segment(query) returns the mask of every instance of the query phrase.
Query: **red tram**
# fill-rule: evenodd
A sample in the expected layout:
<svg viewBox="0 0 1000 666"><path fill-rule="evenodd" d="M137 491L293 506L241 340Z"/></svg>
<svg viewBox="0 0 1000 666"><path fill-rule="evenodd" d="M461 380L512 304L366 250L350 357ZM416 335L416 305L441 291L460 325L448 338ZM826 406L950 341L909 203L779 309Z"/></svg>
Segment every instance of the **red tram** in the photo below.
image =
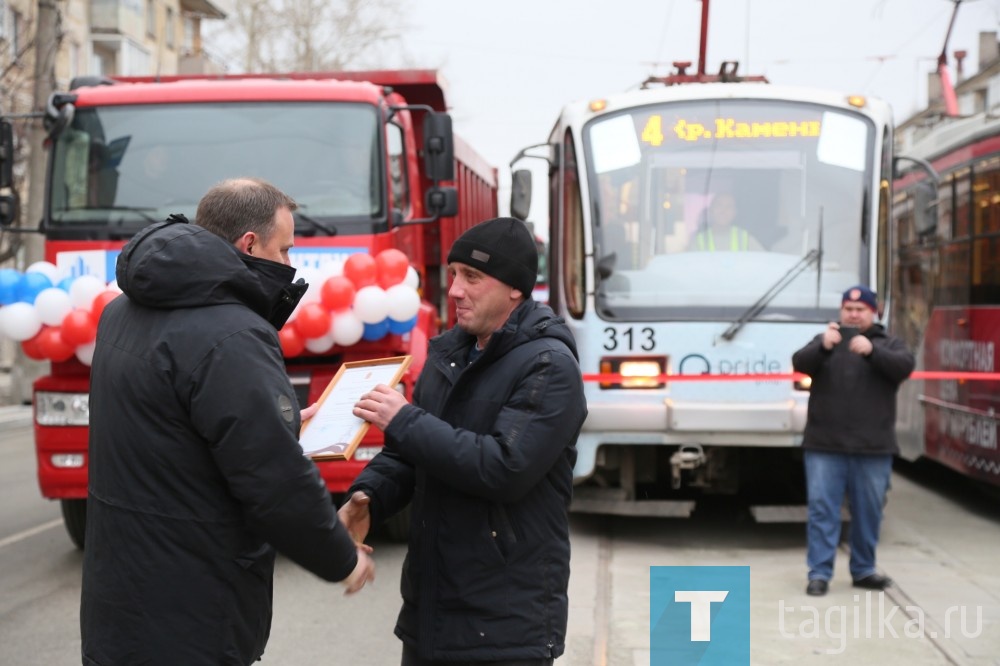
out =
<svg viewBox="0 0 1000 666"><path fill-rule="evenodd" d="M901 174L894 187L893 277L896 295L890 320L894 329L918 355L917 374L900 390L898 433L903 456L909 459L924 456L974 478L1000 487L1000 452L998 448L998 413L1000 409L1000 383L997 379L997 351L1000 346L1000 119L981 115L948 121L934 128L908 152L931 163L941 178L934 185L921 169ZM920 371L952 372L949 379L920 379Z"/></svg>

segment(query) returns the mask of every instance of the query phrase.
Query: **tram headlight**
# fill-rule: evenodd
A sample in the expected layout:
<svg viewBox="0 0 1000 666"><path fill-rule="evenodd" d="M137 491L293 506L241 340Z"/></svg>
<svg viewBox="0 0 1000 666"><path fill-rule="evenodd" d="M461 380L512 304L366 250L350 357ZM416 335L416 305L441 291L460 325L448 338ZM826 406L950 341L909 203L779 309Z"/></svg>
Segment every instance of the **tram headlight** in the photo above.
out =
<svg viewBox="0 0 1000 666"><path fill-rule="evenodd" d="M811 377L807 375L803 375L800 379L794 381L793 385L795 390L805 391L809 391L811 388Z"/></svg>
<svg viewBox="0 0 1000 666"><path fill-rule="evenodd" d="M667 357L661 356L659 357L605 357L601 359L600 366L601 374L618 374L622 376L620 380L601 381L599 386L603 389L620 388L662 388L666 385L661 376L666 374Z"/></svg>

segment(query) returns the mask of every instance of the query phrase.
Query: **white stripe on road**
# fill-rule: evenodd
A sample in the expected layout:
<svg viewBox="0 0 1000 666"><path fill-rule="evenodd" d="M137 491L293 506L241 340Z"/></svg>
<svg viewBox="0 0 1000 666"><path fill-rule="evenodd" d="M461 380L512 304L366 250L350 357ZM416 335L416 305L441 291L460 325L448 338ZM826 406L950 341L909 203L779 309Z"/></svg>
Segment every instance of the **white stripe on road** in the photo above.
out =
<svg viewBox="0 0 1000 666"><path fill-rule="evenodd" d="M38 534L49 530L62 524L62 519L55 519L48 522L10 536L0 540L0 549L19 542Z"/></svg>

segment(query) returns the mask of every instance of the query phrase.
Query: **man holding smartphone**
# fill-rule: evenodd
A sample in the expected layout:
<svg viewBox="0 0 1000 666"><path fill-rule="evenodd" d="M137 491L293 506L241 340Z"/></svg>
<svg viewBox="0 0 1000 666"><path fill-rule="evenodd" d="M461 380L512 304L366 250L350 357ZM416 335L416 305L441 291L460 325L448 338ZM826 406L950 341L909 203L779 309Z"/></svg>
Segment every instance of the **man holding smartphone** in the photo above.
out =
<svg viewBox="0 0 1000 666"><path fill-rule="evenodd" d="M793 368L812 377L803 447L808 499L807 550L808 579L807 594L817 596L826 595L831 577L841 528L840 509L846 495L851 513L849 567L854 587L883 591L892 581L876 571L875 554L894 454L899 453L895 435L895 398L899 386L915 367L915 358L899 339L888 335L882 325L874 322L879 313L876 294L867 286L859 285L844 291L839 322L831 322L826 330L793 355Z"/></svg>

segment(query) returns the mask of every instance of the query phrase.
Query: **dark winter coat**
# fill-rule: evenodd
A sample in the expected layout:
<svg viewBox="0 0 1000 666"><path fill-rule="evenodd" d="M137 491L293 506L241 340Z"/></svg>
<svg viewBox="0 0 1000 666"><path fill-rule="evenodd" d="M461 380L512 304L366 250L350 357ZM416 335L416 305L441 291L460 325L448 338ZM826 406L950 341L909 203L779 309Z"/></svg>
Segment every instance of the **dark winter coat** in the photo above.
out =
<svg viewBox="0 0 1000 666"><path fill-rule="evenodd" d="M899 386L915 368L914 356L899 339L888 335L880 324L874 324L863 333L874 344L870 356L861 356L850 351L846 340L828 350L822 347L822 333L793 355L793 368L812 378L803 448L810 450L856 454L898 454L899 450L895 437L896 395Z"/></svg>
<svg viewBox="0 0 1000 666"><path fill-rule="evenodd" d="M425 659L485 661L558 657L564 650L570 553L567 510L571 499L576 439L587 412L575 346L567 326L546 306L529 300L517 308L472 365L466 359L475 338L455 328L431 341L428 358L415 389L413 404L405 406L386 428L386 447L361 474L352 489L366 490L372 498L373 521L389 517L413 497L410 542L402 576L403 603L395 633Z"/></svg>
<svg viewBox="0 0 1000 666"><path fill-rule="evenodd" d="M118 259L117 277L126 295L110 302L101 318L92 369L88 507L80 622L84 664L248 665L262 654L270 629L275 548L325 580L345 579L357 562L356 548L340 522L317 470L298 445L299 407L285 370L276 330L267 318L285 319L305 287L290 284L295 270L281 264L244 255L222 239L195 225L177 223L155 226L132 239Z"/></svg>

